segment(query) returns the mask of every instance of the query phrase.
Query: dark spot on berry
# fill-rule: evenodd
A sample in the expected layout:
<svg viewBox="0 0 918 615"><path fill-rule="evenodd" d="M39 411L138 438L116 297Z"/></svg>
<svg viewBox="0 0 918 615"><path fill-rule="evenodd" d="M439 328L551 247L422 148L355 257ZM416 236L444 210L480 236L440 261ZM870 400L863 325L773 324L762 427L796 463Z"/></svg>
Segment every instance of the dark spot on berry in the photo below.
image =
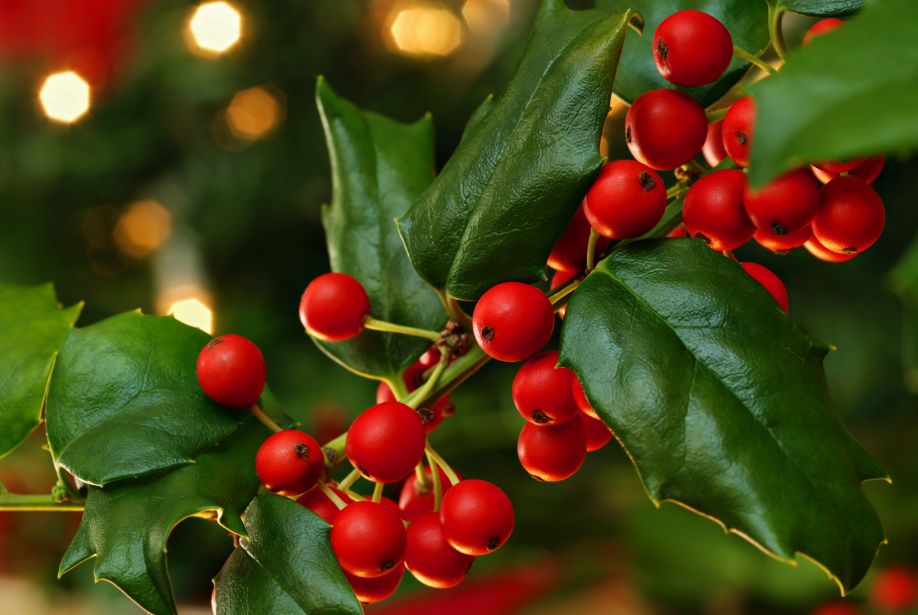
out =
<svg viewBox="0 0 918 615"><path fill-rule="evenodd" d="M629 123L630 124L626 124L625 130L625 134L626 142L630 144L632 141L632 137L631 124Z"/></svg>
<svg viewBox="0 0 918 615"><path fill-rule="evenodd" d="M656 187L656 183L651 174L643 170L638 176L638 180L640 184L644 191L649 191Z"/></svg>
<svg viewBox="0 0 918 615"><path fill-rule="evenodd" d="M847 247L842 250L843 254L849 255L856 254L859 250L855 247Z"/></svg>
<svg viewBox="0 0 918 615"><path fill-rule="evenodd" d="M305 460L309 460L309 451L308 446L302 443L297 443L294 448L296 455L300 458Z"/></svg>
<svg viewBox="0 0 918 615"><path fill-rule="evenodd" d="M538 424L545 424L551 422L553 419L549 416L541 409L537 409L532 413L532 417L534 421Z"/></svg>
<svg viewBox="0 0 918 615"><path fill-rule="evenodd" d="M485 546L489 551L493 551L500 546L500 541L498 537L494 537L487 541Z"/></svg>
<svg viewBox="0 0 918 615"><path fill-rule="evenodd" d="M328 464L333 466L337 463L338 457L337 451L330 447L323 448L323 452Z"/></svg>
<svg viewBox="0 0 918 615"><path fill-rule="evenodd" d="M385 560L380 566L380 570L385 572L393 568L394 568L395 564L394 562L390 560Z"/></svg>
<svg viewBox="0 0 918 615"><path fill-rule="evenodd" d="M700 239L705 243L709 245L711 244L711 239L702 233L696 233L693 237Z"/></svg>
<svg viewBox="0 0 918 615"><path fill-rule="evenodd" d="M783 236L788 234L788 230L783 224L774 221L771 225L772 232L778 236Z"/></svg>
<svg viewBox="0 0 918 615"><path fill-rule="evenodd" d="M657 41L657 51L664 65L666 65L667 61L668 51L668 47L665 43L662 38Z"/></svg>
<svg viewBox="0 0 918 615"><path fill-rule="evenodd" d="M435 417L435 413L429 408L425 407L421 407L417 409L417 411L421 418L422 424L427 425L434 421Z"/></svg>
<svg viewBox="0 0 918 615"><path fill-rule="evenodd" d="M741 130L735 131L735 135L739 145L746 145L748 138L745 132Z"/></svg>
<svg viewBox="0 0 918 615"><path fill-rule="evenodd" d="M489 326L483 326L480 331L481 337L486 340L490 341L494 335L494 329Z"/></svg>
<svg viewBox="0 0 918 615"><path fill-rule="evenodd" d="M207 350L212 350L222 343L224 341L222 337L218 337L213 339L207 344Z"/></svg>

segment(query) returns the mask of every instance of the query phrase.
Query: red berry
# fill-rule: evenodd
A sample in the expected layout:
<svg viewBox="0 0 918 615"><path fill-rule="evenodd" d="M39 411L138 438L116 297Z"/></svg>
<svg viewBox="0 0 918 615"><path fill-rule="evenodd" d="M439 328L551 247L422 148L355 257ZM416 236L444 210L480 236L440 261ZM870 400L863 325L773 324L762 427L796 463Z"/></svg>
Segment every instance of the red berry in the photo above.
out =
<svg viewBox="0 0 918 615"><path fill-rule="evenodd" d="M348 339L357 335L363 330L365 322L370 313L370 302L367 294L360 282L350 275L339 273L326 273L314 279L307 287L301 298L299 313L301 322L309 334L322 340L334 342Z"/></svg>
<svg viewBox="0 0 918 615"><path fill-rule="evenodd" d="M745 97L735 102L729 109L723 119L722 130L723 143L725 152L738 166L745 167L749 166L750 152L754 135L755 119L755 103L753 97Z"/></svg>
<svg viewBox="0 0 918 615"><path fill-rule="evenodd" d="M575 402L583 413L593 418L598 419L598 415L593 407L592 407L578 378L575 376L571 379L572 391Z"/></svg>
<svg viewBox="0 0 918 615"><path fill-rule="evenodd" d="M880 174L885 164L885 156L878 156L865 159L858 165L849 171L848 174L859 178L868 183L872 183ZM836 177L841 173L830 172L815 166L811 166L812 171L819 181L825 184Z"/></svg>
<svg viewBox="0 0 918 615"><path fill-rule="evenodd" d="M666 205L666 188L658 174L648 167L638 162L627 160L618 160L604 165L598 177L588 192L584 202L585 215L594 229L604 237L615 238L626 238L637 237L651 230L662 218Z"/></svg>
<svg viewBox="0 0 918 615"><path fill-rule="evenodd" d="M708 126L706 140L701 151L706 161L712 168L718 166L727 156L726 151L724 148L722 133L723 119L710 123Z"/></svg>
<svg viewBox="0 0 918 615"><path fill-rule="evenodd" d="M350 585L352 590L359 601L365 604L373 604L386 599L393 595L401 583L405 570L404 565L400 565L391 571L379 577L371 578L361 578L344 571L344 575Z"/></svg>
<svg viewBox="0 0 918 615"><path fill-rule="evenodd" d="M881 235L885 224L885 208L879 195L864 181L852 176L840 176L825 185L822 191L822 205L812 221L813 234L824 247L843 254L856 254L872 246Z"/></svg>
<svg viewBox="0 0 918 615"><path fill-rule="evenodd" d="M666 238L681 238L687 236L687 232L683 224L680 224L667 234Z"/></svg>
<svg viewBox="0 0 918 615"><path fill-rule="evenodd" d="M819 259L826 262L845 262L854 258L857 254L842 254L831 251L820 243L815 237L811 237L804 245L806 249L810 254Z"/></svg>
<svg viewBox="0 0 918 615"><path fill-rule="evenodd" d="M552 350L542 353L526 362L518 371L512 383L512 396L517 409L526 420L541 425L551 423L558 424L572 420L578 415L579 409L573 397L571 380L575 377L569 369L562 367L556 367L559 356L558 351Z"/></svg>
<svg viewBox="0 0 918 615"><path fill-rule="evenodd" d="M421 418L411 407L399 402L386 402L372 406L363 412L352 424L346 438L346 454L353 466L359 470L362 475L370 480L385 483L398 482L408 476L420 461L424 453L426 435Z"/></svg>
<svg viewBox="0 0 918 615"><path fill-rule="evenodd" d="M704 110L696 100L684 93L662 88L649 91L636 98L626 114L625 125L626 142L635 159L656 170L670 170L685 164L701 151L707 136L707 120Z"/></svg>
<svg viewBox="0 0 918 615"><path fill-rule="evenodd" d="M496 285L484 293L474 308L472 320L475 338L485 353L497 360L508 362L517 362L529 358L548 343L554 327L554 310L547 296L535 287L517 282L504 282Z"/></svg>
<svg viewBox="0 0 918 615"><path fill-rule="evenodd" d="M330 535L331 545L342 569L355 576L365 578L374 578L379 577L400 566L403 562L406 549L406 534L402 519L386 505L369 501L359 501L350 504L338 513Z"/></svg>
<svg viewBox="0 0 918 615"><path fill-rule="evenodd" d="M611 441L613 434L610 428L602 421L587 415L581 412L580 419L583 424L586 438L586 452L593 452L602 448Z"/></svg>
<svg viewBox="0 0 918 615"><path fill-rule="evenodd" d="M311 489L302 495L297 500L298 503L310 510L328 523L333 524L339 510L336 504L327 496L323 490L316 486ZM329 488L340 498L347 504L350 504L353 500L344 492L329 484Z"/></svg>
<svg viewBox="0 0 918 615"><path fill-rule="evenodd" d="M583 270L586 264L587 250L591 227L584 212L584 203L581 203L562 235L555 245L547 261L548 266L559 271L565 271L578 272ZM600 255L608 244L608 239L603 237L596 243L596 253Z"/></svg>
<svg viewBox="0 0 918 615"><path fill-rule="evenodd" d="M311 489L321 476L324 469L325 460L321 447L312 436L301 431L290 429L271 434L259 447L255 460L256 474L268 490L288 495L296 495Z"/></svg>
<svg viewBox="0 0 918 615"><path fill-rule="evenodd" d="M263 356L257 346L244 337L232 333L212 339L201 351L197 360L196 371L199 384L207 396L218 404L232 408L246 408L256 403L264 388L266 377L266 368Z"/></svg>
<svg viewBox="0 0 918 615"><path fill-rule="evenodd" d="M452 547L462 553L475 556L481 556L492 552L504 544L512 533L515 518L512 504L504 492L494 484L481 480L472 479L462 481L451 488L443 497L440 514L440 519L444 534Z"/></svg>
<svg viewBox="0 0 918 615"><path fill-rule="evenodd" d="M432 511L423 514L410 524L407 531L407 549L404 564L417 580L430 587L444 589L454 587L462 581L471 567L474 560L472 556L456 551L448 542L443 532L438 513Z"/></svg>
<svg viewBox="0 0 918 615"><path fill-rule="evenodd" d="M812 25L806 33L803 39L802 45L805 46L814 38L825 34L836 29L846 23L842 20L837 18L826 18L818 21Z"/></svg>
<svg viewBox="0 0 918 615"><path fill-rule="evenodd" d="M836 601L821 605L813 610L809 615L860 615L861 611L854 604L840 601Z"/></svg>
<svg viewBox="0 0 918 615"><path fill-rule="evenodd" d="M587 442L584 424L578 420L572 420L562 424L541 426L526 422L519 435L517 452L522 466L535 479L548 482L557 482L570 477L579 469L585 458Z"/></svg>
<svg viewBox="0 0 918 615"><path fill-rule="evenodd" d="M734 169L713 172L699 179L689 190L685 197L683 207L683 220L687 231L691 236L703 239L712 249L719 251L734 250L748 241L753 235L755 228L746 213L743 202L743 197L746 184L746 176L744 172Z"/></svg>
<svg viewBox="0 0 918 615"><path fill-rule="evenodd" d="M760 229L756 231L754 238L760 245L776 253L785 254L792 250L805 244L813 234L809 225L808 225L797 231L784 235L776 235L767 229Z"/></svg>
<svg viewBox="0 0 918 615"><path fill-rule="evenodd" d="M712 82L719 78L731 62L733 55L733 42L729 31L718 19L704 12L693 10L683 10L671 15L662 21L655 31L653 41L653 55L658 71L668 81L679 86L690 87L702 86Z"/></svg>
<svg viewBox="0 0 918 615"><path fill-rule="evenodd" d="M754 190L747 186L744 197L745 209L756 228L769 230L776 235L786 235L799 230L810 223L820 206L820 193L819 184L808 169L804 168L784 174L758 190Z"/></svg>
<svg viewBox="0 0 918 615"><path fill-rule="evenodd" d="M423 485L418 479L416 475L412 475L406 479L401 491L399 501L399 506L403 518L410 522L427 512L434 510L434 495L430 467L424 469L427 480ZM448 491L451 487L451 483L444 472L438 468L442 493Z"/></svg>
<svg viewBox="0 0 918 615"><path fill-rule="evenodd" d="M789 307L788 302L788 296L785 287L779 278L772 272L764 266L750 262L740 263L745 272L762 285L772 296L779 305L783 311L787 312Z"/></svg>
<svg viewBox="0 0 918 615"><path fill-rule="evenodd" d="M895 566L881 571L877 576L870 589L870 599L873 604L881 609L892 611L906 611L918 604L918 576L914 570L903 566Z"/></svg>

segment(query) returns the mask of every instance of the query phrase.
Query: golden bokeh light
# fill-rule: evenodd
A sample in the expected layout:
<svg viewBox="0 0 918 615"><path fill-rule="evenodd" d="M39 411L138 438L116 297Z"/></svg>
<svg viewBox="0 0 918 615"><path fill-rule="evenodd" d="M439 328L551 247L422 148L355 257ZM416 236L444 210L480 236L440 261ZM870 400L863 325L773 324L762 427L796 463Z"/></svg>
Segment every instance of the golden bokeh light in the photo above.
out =
<svg viewBox="0 0 918 615"><path fill-rule="evenodd" d="M480 33L489 34L495 33L505 26L510 14L510 7L509 0L466 0L462 8L462 14L465 21L471 31Z"/></svg>
<svg viewBox="0 0 918 615"><path fill-rule="evenodd" d="M70 70L51 74L44 81L39 91L39 101L46 116L52 120L63 123L73 123L80 119L89 111L91 104L91 89L87 81L75 72Z"/></svg>
<svg viewBox="0 0 918 615"><path fill-rule="evenodd" d="M232 48L240 41L242 34L242 16L238 9L227 2L221 0L201 3L193 12L188 22L188 32L195 48L206 53L215 54L223 54Z"/></svg>
<svg viewBox="0 0 918 615"><path fill-rule="evenodd" d="M115 242L120 250L126 255L136 258L142 258L157 249L167 240L171 233L171 213L158 202L151 200L135 202L119 217L113 232Z"/></svg>
<svg viewBox="0 0 918 615"><path fill-rule="evenodd" d="M209 334L213 334L214 328L214 312L211 299L208 293L197 286L190 285L168 290L160 294L159 300L161 314L172 315L179 321L190 326L200 329Z"/></svg>
<svg viewBox="0 0 918 615"><path fill-rule="evenodd" d="M267 89L262 87L256 87L243 90L234 95L226 111L226 120L231 132L237 137L248 140L255 140L264 136L276 127L282 119L284 110L281 101Z"/></svg>
<svg viewBox="0 0 918 615"><path fill-rule="evenodd" d="M407 6L396 7L388 21L388 32L393 49L401 54L421 57L441 57L451 55L462 42L462 22L453 12L441 7L424 4L415 4Z"/></svg>

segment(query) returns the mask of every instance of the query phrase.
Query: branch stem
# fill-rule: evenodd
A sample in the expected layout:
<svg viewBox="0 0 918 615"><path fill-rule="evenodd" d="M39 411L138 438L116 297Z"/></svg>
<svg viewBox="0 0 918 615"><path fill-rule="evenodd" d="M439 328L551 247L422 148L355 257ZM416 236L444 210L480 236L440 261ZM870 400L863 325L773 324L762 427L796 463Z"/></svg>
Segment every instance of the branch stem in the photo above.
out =
<svg viewBox="0 0 918 615"><path fill-rule="evenodd" d="M371 330L400 334L428 339L434 342L438 341L440 337L439 333L434 331L392 323L376 319L372 317L368 317L364 324L365 328Z"/></svg>
<svg viewBox="0 0 918 615"><path fill-rule="evenodd" d="M734 46L734 55L752 64L766 72L772 75L777 72L774 68L756 56L750 53L738 46Z"/></svg>
<svg viewBox="0 0 918 615"><path fill-rule="evenodd" d="M255 415L258 420L275 433L279 432L283 430L274 420L269 417L259 405L257 402L250 407L251 412Z"/></svg>
<svg viewBox="0 0 918 615"><path fill-rule="evenodd" d="M586 258L586 272L589 273L595 268L596 260L596 248L600 235L594 228L591 228L588 242Z"/></svg>
<svg viewBox="0 0 918 615"><path fill-rule="evenodd" d="M0 511L37 512L57 512L80 511L84 510L84 502L62 501L57 501L50 495L29 495L7 493L0 494Z"/></svg>
<svg viewBox="0 0 918 615"><path fill-rule="evenodd" d="M436 466L443 470L451 484L454 485L460 482L458 476L449 465L433 448L428 442L425 447L425 451L429 459L433 461L431 465L431 471L432 477L437 476Z"/></svg>
<svg viewBox="0 0 918 615"><path fill-rule="evenodd" d="M439 468L436 461L433 458L428 450L425 451L431 471L431 479L433 487L434 499L434 511L439 513L441 505L443 492Z"/></svg>

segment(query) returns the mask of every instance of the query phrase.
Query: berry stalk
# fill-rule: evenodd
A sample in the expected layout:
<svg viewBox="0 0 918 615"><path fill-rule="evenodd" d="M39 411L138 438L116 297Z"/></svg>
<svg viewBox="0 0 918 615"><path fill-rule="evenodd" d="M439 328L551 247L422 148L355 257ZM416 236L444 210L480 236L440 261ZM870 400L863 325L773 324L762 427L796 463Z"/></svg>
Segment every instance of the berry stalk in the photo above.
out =
<svg viewBox="0 0 918 615"><path fill-rule="evenodd" d="M368 316L363 326L367 329L383 332L387 332L425 338L437 343L441 335L438 332L392 323L376 319Z"/></svg>

